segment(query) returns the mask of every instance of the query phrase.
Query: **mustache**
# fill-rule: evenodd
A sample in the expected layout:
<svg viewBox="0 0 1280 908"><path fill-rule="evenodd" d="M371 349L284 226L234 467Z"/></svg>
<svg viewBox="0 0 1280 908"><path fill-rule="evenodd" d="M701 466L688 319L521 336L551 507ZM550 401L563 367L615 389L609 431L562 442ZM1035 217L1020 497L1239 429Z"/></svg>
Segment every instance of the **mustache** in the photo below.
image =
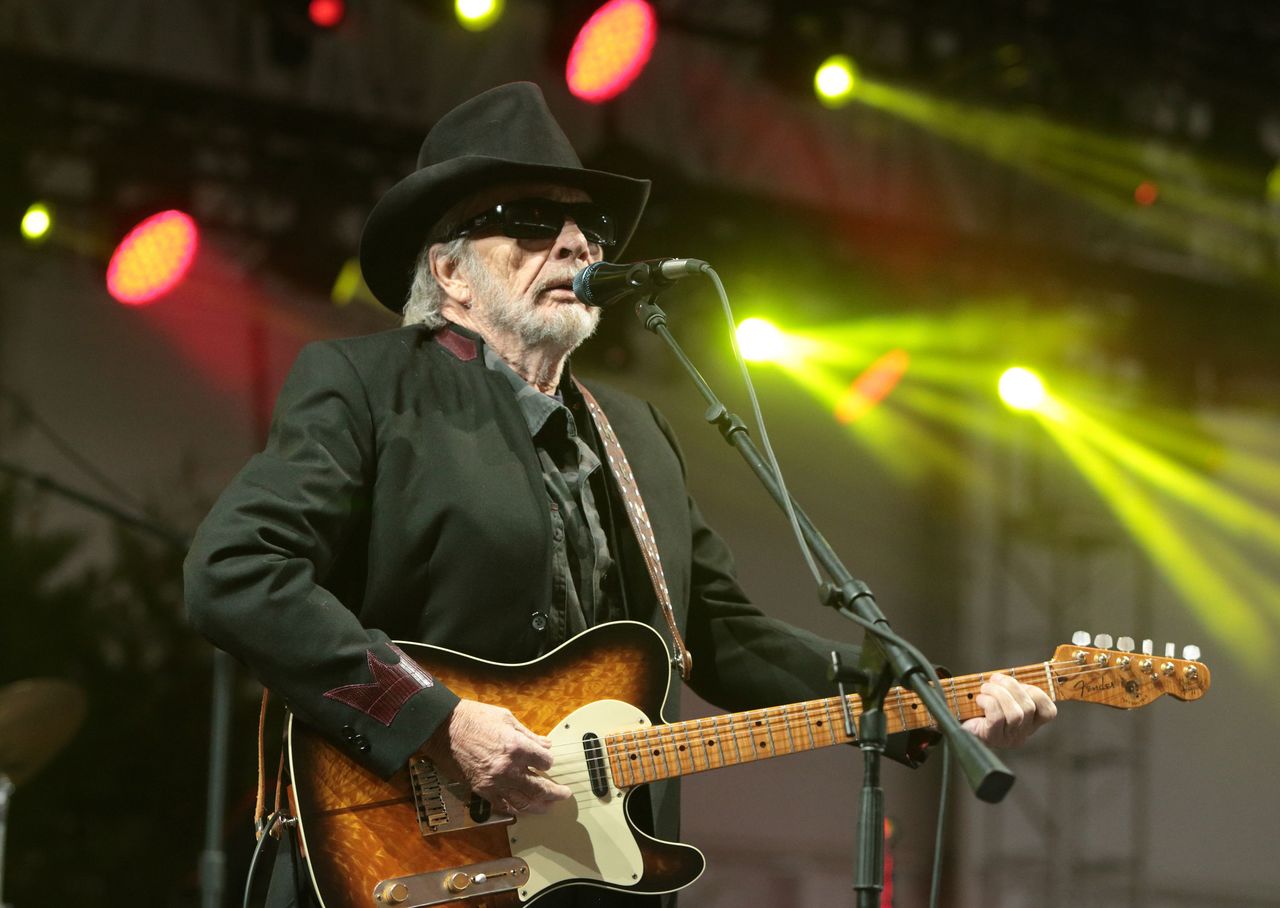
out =
<svg viewBox="0 0 1280 908"><path fill-rule="evenodd" d="M577 274L581 269L574 269L557 276L549 276L538 283L535 287L534 297L540 295L548 290L557 288L568 289L572 289L573 281Z"/></svg>

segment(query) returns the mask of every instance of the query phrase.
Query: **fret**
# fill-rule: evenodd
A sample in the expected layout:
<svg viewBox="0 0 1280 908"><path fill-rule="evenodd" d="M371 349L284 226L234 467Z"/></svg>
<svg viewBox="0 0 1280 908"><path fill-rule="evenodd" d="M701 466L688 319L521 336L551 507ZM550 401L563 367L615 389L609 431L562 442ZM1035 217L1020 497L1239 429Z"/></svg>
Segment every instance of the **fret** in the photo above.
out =
<svg viewBox="0 0 1280 908"><path fill-rule="evenodd" d="M692 757L689 758L689 768L685 769L685 764L682 756L685 752L685 748L680 745L677 739L677 725L666 725L668 742L668 746L675 755L678 775L696 771L696 766L692 761Z"/></svg>
<svg viewBox="0 0 1280 908"><path fill-rule="evenodd" d="M761 710L763 717L763 726L768 740L769 756L775 755L778 753L772 730L769 709Z"/></svg>
<svg viewBox="0 0 1280 908"><path fill-rule="evenodd" d="M897 706L900 724L900 730L904 731L910 729L903 706L903 690L901 687L893 688L897 695ZM893 732L893 729L888 730Z"/></svg>
<svg viewBox="0 0 1280 908"><path fill-rule="evenodd" d="M626 787L637 785L634 769L629 758L625 737L625 733L613 737L616 742L615 752L618 762L619 771L618 775Z"/></svg>
<svg viewBox="0 0 1280 908"><path fill-rule="evenodd" d="M951 687L951 697L956 717L960 719L964 718L963 713L956 695L956 681L954 677L950 677Z"/></svg>
<svg viewBox="0 0 1280 908"><path fill-rule="evenodd" d="M809 738L810 749L816 749L818 745L814 737L813 731L812 720L810 717L808 703L806 702L800 704L803 711L804 725Z"/></svg>
<svg viewBox="0 0 1280 908"><path fill-rule="evenodd" d="M656 739L656 743L662 758L663 764L663 769L662 778L669 778L680 773L672 774L668 757L669 747L664 739L661 728L655 728L650 733L650 738Z"/></svg>
<svg viewBox="0 0 1280 908"><path fill-rule="evenodd" d="M844 717L843 710L839 704L839 697L827 699L824 703L828 718L828 723L831 729L834 740L838 741L841 736L848 737L847 731L844 725ZM832 717L833 707L836 715Z"/></svg>
<svg viewBox="0 0 1280 908"><path fill-rule="evenodd" d="M793 753L797 750L792 733L790 715L786 706L778 707L782 715L783 721L783 727L787 738L789 749L788 753Z"/></svg>
<svg viewBox="0 0 1280 908"><path fill-rule="evenodd" d="M713 743L716 739L713 727L710 733L702 726L703 718L698 718L695 722L700 748L706 759L709 768L720 768L716 763L716 745Z"/></svg>
<svg viewBox="0 0 1280 908"><path fill-rule="evenodd" d="M718 761L717 767L722 769L726 764L723 739L718 730L718 717L710 717L711 723L711 732L710 743L708 746L708 754Z"/></svg>
<svg viewBox="0 0 1280 908"><path fill-rule="evenodd" d="M639 737L639 731L636 729L631 729L631 751L629 758L634 768L637 783L648 782L647 774L644 768L643 761L643 757L644 749Z"/></svg>
<svg viewBox="0 0 1280 908"><path fill-rule="evenodd" d="M694 772L700 771L707 768L706 766L699 766L696 753L697 749L689 735L688 722L682 722L680 725L683 732L690 759Z"/></svg>
<svg viewBox="0 0 1280 908"><path fill-rule="evenodd" d="M733 740L737 764L745 761L741 750L736 721L733 715L728 715L726 718L730 731Z"/></svg>

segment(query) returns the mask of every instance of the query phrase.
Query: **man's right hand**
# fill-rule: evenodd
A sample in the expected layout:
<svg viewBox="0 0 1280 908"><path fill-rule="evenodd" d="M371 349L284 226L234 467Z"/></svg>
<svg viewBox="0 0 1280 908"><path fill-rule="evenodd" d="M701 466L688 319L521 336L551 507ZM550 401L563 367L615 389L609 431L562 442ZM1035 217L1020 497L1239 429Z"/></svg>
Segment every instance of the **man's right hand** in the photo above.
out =
<svg viewBox="0 0 1280 908"><path fill-rule="evenodd" d="M547 778L544 774L553 764L550 739L535 734L517 720L510 710L464 698L426 744L424 751L448 777L467 783L474 792L489 801L498 810L511 813L542 813L555 801L568 798L572 790Z"/></svg>

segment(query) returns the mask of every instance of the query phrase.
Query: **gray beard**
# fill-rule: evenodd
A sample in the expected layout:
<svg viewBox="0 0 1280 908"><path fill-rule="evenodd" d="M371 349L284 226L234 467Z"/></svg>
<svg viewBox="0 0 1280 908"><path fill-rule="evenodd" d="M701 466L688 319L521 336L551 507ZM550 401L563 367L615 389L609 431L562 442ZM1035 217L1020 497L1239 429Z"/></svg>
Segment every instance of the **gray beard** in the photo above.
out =
<svg viewBox="0 0 1280 908"><path fill-rule="evenodd" d="M541 294L554 285L554 281L535 285L525 297L512 299L484 264L476 259L469 275L473 290L473 307L478 318L489 329L512 339L529 349L543 348L569 354L594 333L599 323L601 312L599 308L586 308L573 304L534 305Z"/></svg>

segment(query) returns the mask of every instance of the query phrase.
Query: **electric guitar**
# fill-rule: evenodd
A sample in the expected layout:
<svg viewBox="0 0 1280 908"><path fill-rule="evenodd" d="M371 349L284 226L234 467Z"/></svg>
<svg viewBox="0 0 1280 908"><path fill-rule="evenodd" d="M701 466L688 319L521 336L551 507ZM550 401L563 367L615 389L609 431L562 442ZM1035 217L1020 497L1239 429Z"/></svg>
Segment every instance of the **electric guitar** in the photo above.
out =
<svg viewBox="0 0 1280 908"><path fill-rule="evenodd" d="M399 643L403 650L459 696L506 707L529 728L552 739L555 764L547 774L575 792L543 814L506 815L437 771L428 758L418 755L386 782L364 769L304 725L290 720L287 739L294 807L304 854L324 908L459 906L481 908L519 905L565 885L586 883L636 893L663 893L686 887L700 875L706 862L697 848L651 838L631 824L625 804L638 787L651 782L853 741L839 696L668 724L660 716L670 682L668 651L660 635L642 623L618 622L594 627L531 663L499 664L423 644ZM1078 634L1045 662L1003 671L1044 690L1056 701L1077 700L1127 709L1144 706L1166 693L1180 700L1198 700L1210 686L1210 672L1192 646L1176 659L1170 643L1164 656L1152 654L1149 640L1138 653L1126 637L1114 651L1109 637ZM915 694L900 687L886 695L885 710L889 733L931 726L932 722ZM942 693L954 714L962 720L982 715L975 698L986 674L943 679ZM855 719L862 713L859 697L850 695L847 706Z"/></svg>

